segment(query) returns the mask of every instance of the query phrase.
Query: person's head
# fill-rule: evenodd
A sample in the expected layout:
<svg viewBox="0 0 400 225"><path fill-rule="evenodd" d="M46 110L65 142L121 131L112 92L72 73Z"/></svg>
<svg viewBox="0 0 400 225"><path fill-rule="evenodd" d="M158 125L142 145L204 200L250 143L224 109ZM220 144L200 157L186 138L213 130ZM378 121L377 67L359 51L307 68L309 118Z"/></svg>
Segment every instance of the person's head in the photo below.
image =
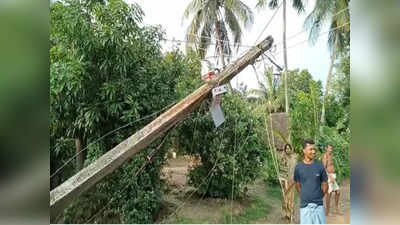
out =
<svg viewBox="0 0 400 225"><path fill-rule="evenodd" d="M289 145L288 143L284 145L284 152L287 154L291 153L292 148L290 144Z"/></svg>
<svg viewBox="0 0 400 225"><path fill-rule="evenodd" d="M310 160L314 159L315 153L316 153L314 144L315 144L313 140L311 139L304 139L303 141L302 148L303 146L303 151L305 159L309 159Z"/></svg>
<svg viewBox="0 0 400 225"><path fill-rule="evenodd" d="M326 149L327 152L330 153L331 153L333 149L331 144L327 144Z"/></svg>

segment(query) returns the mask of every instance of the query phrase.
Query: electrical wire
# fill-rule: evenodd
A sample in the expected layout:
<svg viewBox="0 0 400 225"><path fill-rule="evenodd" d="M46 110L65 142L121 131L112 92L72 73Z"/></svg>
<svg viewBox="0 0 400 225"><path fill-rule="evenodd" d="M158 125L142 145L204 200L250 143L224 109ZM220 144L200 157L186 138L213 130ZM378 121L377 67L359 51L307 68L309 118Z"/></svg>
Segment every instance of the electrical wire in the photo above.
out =
<svg viewBox="0 0 400 225"><path fill-rule="evenodd" d="M107 133L96 140L87 145L86 147L78 152L70 158L59 168L50 176L50 180L52 178L62 170L75 158L92 145L98 142L106 137L111 134L117 131L132 125L133 124L151 117L161 112L170 107L176 103L176 101L170 104L158 111L150 114L132 122L130 122Z"/></svg>

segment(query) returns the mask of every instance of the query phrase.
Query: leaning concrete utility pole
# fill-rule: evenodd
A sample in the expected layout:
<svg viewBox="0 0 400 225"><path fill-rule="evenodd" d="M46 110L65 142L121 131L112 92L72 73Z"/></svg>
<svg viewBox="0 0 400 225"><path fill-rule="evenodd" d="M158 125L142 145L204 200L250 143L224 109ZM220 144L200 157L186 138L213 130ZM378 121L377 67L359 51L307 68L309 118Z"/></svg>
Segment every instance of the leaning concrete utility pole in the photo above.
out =
<svg viewBox="0 0 400 225"><path fill-rule="evenodd" d="M213 82L206 83L162 114L150 123L106 153L94 162L83 169L50 192L50 209L51 217L55 216L64 209L76 198L98 182L121 166L127 160L151 143L178 122L184 119L184 117L196 109L209 94L216 84L224 84L228 82L248 65L253 64L256 59L267 50L271 48L273 41L273 37L269 36L255 47L250 49L247 53L225 68L219 75L214 78Z"/></svg>

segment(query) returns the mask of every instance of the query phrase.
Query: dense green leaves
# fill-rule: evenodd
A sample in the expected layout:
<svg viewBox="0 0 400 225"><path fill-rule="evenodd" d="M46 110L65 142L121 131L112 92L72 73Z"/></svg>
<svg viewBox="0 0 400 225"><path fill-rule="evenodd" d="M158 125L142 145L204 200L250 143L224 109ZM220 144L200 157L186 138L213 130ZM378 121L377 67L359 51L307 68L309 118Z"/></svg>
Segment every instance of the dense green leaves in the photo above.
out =
<svg viewBox="0 0 400 225"><path fill-rule="evenodd" d="M334 128L327 127L323 127L320 138L319 139L317 145L319 149L324 150L328 143L333 147L333 158L335 165L335 173L337 174L337 178L339 182L350 175L350 161L349 157L350 139L350 133L343 134L339 134L337 130Z"/></svg>
<svg viewBox="0 0 400 225"><path fill-rule="evenodd" d="M349 126L350 100L350 67L348 54L343 54L335 74L334 75L333 87L326 102L326 126L320 127L320 120L319 116L321 111L322 103L322 96L321 83L313 81L309 75L303 71L299 74L295 75L297 79L290 79L294 77L289 77L289 80L292 98L291 129L293 139L292 142L296 152L302 153L301 143L304 138L312 138L317 142L317 146L320 151L318 159L324 151L327 143L331 144L334 149L335 168L341 181L348 176L350 171L349 162L349 148L350 130ZM292 83L290 81L297 80Z"/></svg>
<svg viewBox="0 0 400 225"><path fill-rule="evenodd" d="M85 164L89 164L149 122L157 116L157 112L186 95L189 88L183 88L187 85L193 88L198 87L200 76L200 61L192 57L187 57L175 49L164 56L161 52L160 42L164 32L158 27L148 27L141 24L143 12L137 4L129 5L122 0L102 1L86 1L69 0L51 4L50 97L51 105L50 109L51 175L75 153L75 138L81 139L87 148L83 154L87 155ZM161 189L160 172L168 142L165 142L149 165L145 167L139 176L134 175L147 160L145 156L155 149L157 142L146 149L133 160L127 162L119 169L100 183L97 187L77 201L67 212L64 222L84 223L111 199L114 199L109 207L94 219L99 222L106 221L107 213L112 212L126 223L152 223L159 210L162 196ZM53 187L71 176L74 167L70 164L53 177ZM198 78L197 83L193 78L191 84L185 82L186 77ZM109 136L104 135L112 131Z"/></svg>
<svg viewBox="0 0 400 225"><path fill-rule="evenodd" d="M224 96L222 106L225 113L226 121L216 129L210 115L207 102L203 103L200 109L190 117L179 127L177 135L179 146L187 153L201 156L201 165L193 169L189 175L189 183L197 188L197 193L215 197L232 197L232 190L235 197L241 194L244 190L245 185L250 183L255 180L264 164L266 159L267 149L262 145L257 133L260 123L259 119L252 112L250 106L239 94L235 93Z"/></svg>
<svg viewBox="0 0 400 225"><path fill-rule="evenodd" d="M317 87L321 85L314 81L310 83L309 92L306 92L302 90L298 91L293 98L292 105L293 103L293 108L290 115L291 121L291 130L293 139L292 141L294 149L297 153L302 153L302 149L301 144L304 138L313 138L315 141L318 137L319 127L319 114L321 107L321 97L322 91Z"/></svg>

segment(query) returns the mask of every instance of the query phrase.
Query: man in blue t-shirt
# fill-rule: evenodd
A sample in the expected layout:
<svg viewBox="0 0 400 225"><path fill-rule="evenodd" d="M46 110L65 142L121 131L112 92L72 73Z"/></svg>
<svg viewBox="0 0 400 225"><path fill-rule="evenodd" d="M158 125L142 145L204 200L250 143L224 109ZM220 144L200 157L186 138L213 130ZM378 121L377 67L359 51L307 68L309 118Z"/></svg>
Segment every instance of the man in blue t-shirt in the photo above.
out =
<svg viewBox="0 0 400 225"><path fill-rule="evenodd" d="M296 183L296 188L300 195L301 200L300 205L300 224L326 224L323 202L323 196L327 193L328 189L328 179L327 174L323 165L320 161L314 161L315 152L315 148L314 143L312 139L305 139L303 142L303 147L304 159L296 165L294 173L294 180Z"/></svg>

